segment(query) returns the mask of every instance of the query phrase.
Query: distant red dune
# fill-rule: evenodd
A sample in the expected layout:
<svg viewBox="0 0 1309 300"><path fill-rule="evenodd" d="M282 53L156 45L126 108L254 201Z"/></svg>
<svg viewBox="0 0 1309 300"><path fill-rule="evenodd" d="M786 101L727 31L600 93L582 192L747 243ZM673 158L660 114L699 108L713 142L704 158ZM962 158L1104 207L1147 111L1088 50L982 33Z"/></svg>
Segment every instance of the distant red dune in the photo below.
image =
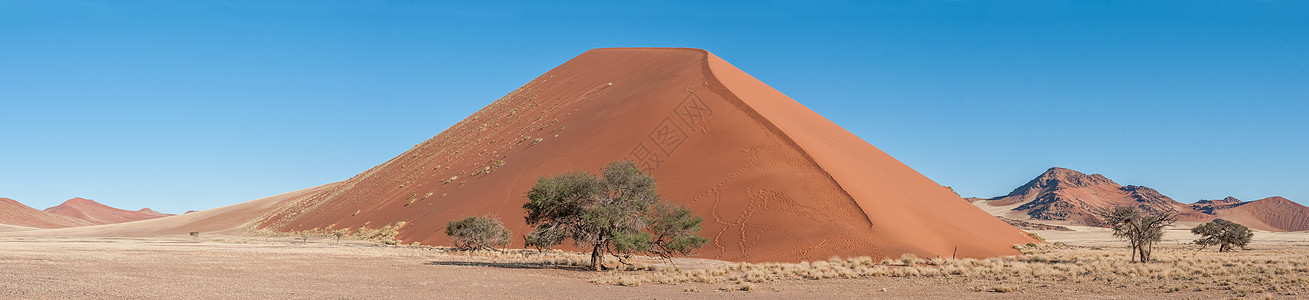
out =
<svg viewBox="0 0 1309 300"><path fill-rule="evenodd" d="M1282 197L1270 197L1254 201L1242 202L1232 197L1222 200L1214 200L1209 203L1197 203L1192 206L1197 210L1206 212L1211 218L1199 219L1205 221L1214 218L1219 218L1239 223L1257 229L1271 231L1300 231L1309 230L1309 208Z"/></svg>
<svg viewBox="0 0 1309 300"><path fill-rule="evenodd" d="M96 225L103 224L110 224L135 221L171 216L171 214L165 214L153 211L147 207L137 211L131 211L114 208L88 199L78 198L73 198L59 205L45 209L45 212L80 219Z"/></svg>
<svg viewBox="0 0 1309 300"><path fill-rule="evenodd" d="M58 214L54 214L32 208L9 198L0 198L0 224L37 228L59 228L92 225L91 222Z"/></svg>

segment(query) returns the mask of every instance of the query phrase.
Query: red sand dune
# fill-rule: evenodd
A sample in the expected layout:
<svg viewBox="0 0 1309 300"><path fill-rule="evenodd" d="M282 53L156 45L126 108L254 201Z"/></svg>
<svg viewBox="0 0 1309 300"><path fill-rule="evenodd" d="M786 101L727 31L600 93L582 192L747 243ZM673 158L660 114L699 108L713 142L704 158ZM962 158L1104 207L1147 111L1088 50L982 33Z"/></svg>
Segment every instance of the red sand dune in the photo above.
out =
<svg viewBox="0 0 1309 300"><path fill-rule="evenodd" d="M109 224L127 222L157 218L172 215L156 212L148 208L144 208L137 211L131 211L114 208L88 199L78 198L73 198L59 205L45 209L46 212L62 215L84 220L96 225L103 224Z"/></svg>
<svg viewBox="0 0 1309 300"><path fill-rule="evenodd" d="M1204 200L1192 205L1195 210L1202 212L1211 217L1197 220L1204 221L1219 218L1239 223L1255 229L1270 231L1300 231L1309 230L1309 208L1282 197L1271 197L1249 202L1242 202L1232 197L1228 197L1221 200Z"/></svg>
<svg viewBox="0 0 1309 300"><path fill-rule="evenodd" d="M90 222L83 220L62 215L54 214L32 208L9 198L0 198L0 224L25 227L42 228L59 228L92 225Z"/></svg>
<svg viewBox="0 0 1309 300"><path fill-rule="evenodd" d="M737 261L790 261L826 259L833 255L893 257L909 252L924 257L982 257L1016 254L1011 245L1033 241L1023 232L991 216L863 140L705 50L674 48L614 48L590 50L537 78L430 139L391 160L346 180L281 204L279 208L261 218L262 228L284 231L368 226L373 229L399 220L411 220L398 237L405 242L450 245L442 230L448 221L472 215L497 214L516 235L529 231L522 218L524 195L539 177L570 171L596 171L611 160L633 160L656 176L663 199L686 205L706 220L701 234L713 241L696 256Z"/></svg>
<svg viewBox="0 0 1309 300"><path fill-rule="evenodd" d="M1100 224L1095 212L1118 206L1135 206L1150 211L1173 211L1179 215L1179 221L1192 222L1207 222L1219 218L1239 223L1255 229L1270 231L1294 231L1309 230L1309 208L1280 197L1273 197L1247 203L1231 197L1219 200L1202 200L1192 204L1182 204L1148 187L1128 185L1123 186L1099 174L1089 175L1069 169L1055 167L1006 195L987 199L969 199L979 205L1002 206L1017 205L1012 211L1022 212L1032 219L1068 221L1074 224L1095 226Z"/></svg>
<svg viewBox="0 0 1309 300"><path fill-rule="evenodd" d="M245 234L254 225L253 220L270 211L288 199L334 186L337 182L290 192L232 205L202 211L138 221L92 226L87 226L41 230L25 230L4 233L9 236L108 237L144 237L178 235L186 235L190 232L199 232L204 235L215 234Z"/></svg>

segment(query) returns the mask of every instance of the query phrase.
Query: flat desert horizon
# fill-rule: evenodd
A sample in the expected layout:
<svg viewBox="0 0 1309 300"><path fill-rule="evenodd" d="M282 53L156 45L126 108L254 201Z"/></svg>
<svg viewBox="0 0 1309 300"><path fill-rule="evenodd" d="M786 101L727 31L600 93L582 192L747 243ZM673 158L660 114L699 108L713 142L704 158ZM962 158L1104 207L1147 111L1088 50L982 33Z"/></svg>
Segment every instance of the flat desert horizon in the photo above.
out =
<svg viewBox="0 0 1309 300"><path fill-rule="evenodd" d="M809 298L976 298L1021 299L1075 298L1208 299L1243 297L1297 298L1304 295L1309 274L1309 232L1257 233L1249 249L1231 255L1184 245L1194 237L1182 230L1169 230L1159 247L1161 262L1143 265L1128 263L1126 246L1104 228L1080 228L1076 231L1032 231L1063 248L1034 251L1030 254L998 259L923 261L907 266L898 258L893 262L861 262L856 258L789 264L751 264L691 258L673 258L673 263L653 258L639 259L640 270L596 272L585 270L586 254L524 249L469 253L442 247L391 245L325 236L271 236L202 234L198 237L179 234L150 237L16 236L0 232L0 256L6 267L0 270L0 296L22 299L77 298L277 298L313 299L330 298L450 299L486 296L521 298L715 298L780 299ZM1036 261L1029 257L1060 257L1066 261ZM912 273L939 269L938 274ZM1072 270L1064 266L1078 266L1086 269Z"/></svg>

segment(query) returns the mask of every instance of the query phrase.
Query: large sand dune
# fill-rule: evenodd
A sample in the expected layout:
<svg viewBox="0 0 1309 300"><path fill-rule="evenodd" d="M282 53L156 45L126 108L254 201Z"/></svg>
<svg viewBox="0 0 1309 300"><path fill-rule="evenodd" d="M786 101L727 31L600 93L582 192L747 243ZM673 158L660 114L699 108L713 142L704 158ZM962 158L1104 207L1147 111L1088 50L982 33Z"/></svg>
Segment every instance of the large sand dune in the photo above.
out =
<svg viewBox="0 0 1309 300"><path fill-rule="evenodd" d="M1032 241L1022 232L989 215L842 128L707 51L695 49L625 48L590 50L539 77L432 138L389 161L352 178L287 201L260 219L260 227L283 231L335 228L377 227L400 220L410 221L399 236L404 242L449 245L442 228L450 220L472 215L496 214L518 235L529 231L523 217L524 194L539 177L570 171L595 171L612 160L630 159L657 176L662 198L688 206L706 219L702 233L713 241L697 256L738 261L794 261L853 255L894 256L900 255L980 257L1014 254L1012 244Z"/></svg>

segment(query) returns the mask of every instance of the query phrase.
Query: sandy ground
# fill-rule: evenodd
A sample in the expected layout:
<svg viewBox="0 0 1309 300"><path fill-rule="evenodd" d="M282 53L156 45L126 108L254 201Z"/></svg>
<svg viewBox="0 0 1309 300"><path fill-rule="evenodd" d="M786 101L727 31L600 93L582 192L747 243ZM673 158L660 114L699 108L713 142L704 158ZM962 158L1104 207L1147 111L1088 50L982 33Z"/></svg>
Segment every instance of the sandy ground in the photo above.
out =
<svg viewBox="0 0 1309 300"><path fill-rule="evenodd" d="M35 230L39 228L20 226L14 225L0 224L0 232L21 231Z"/></svg>
<svg viewBox="0 0 1309 300"><path fill-rule="evenodd" d="M293 238L213 236L194 239L186 236L142 238L42 237L0 236L0 298L29 299L70 298L212 298L371 299L459 298L482 296L522 298L851 298L1083 298L1088 299L1145 298L1229 298L1228 294L1187 292L1164 294L1141 286L1107 286L1103 284L1073 284L1033 287L1010 293L985 292L986 287L997 284L973 282L956 278L878 278L807 280L784 280L751 284L751 291L740 291L740 284L648 284L632 287L596 284L589 281L603 275L570 267L540 267L509 263L429 249L399 246L383 246L367 242L311 239L305 244ZM1070 242L1096 244L1107 235L1100 232L1079 230L1080 235L1049 236ZM1294 233L1281 235L1263 235L1259 243L1298 243L1309 234ZM724 262L689 259L678 261L685 268L719 265Z"/></svg>
<svg viewBox="0 0 1309 300"><path fill-rule="evenodd" d="M37 299L62 298L262 298L362 299L465 298L476 296L527 298L693 298L730 296L734 298L785 298L808 297L863 298L873 296L941 296L963 291L964 287L929 287L926 283L890 279L789 282L757 285L757 291L719 291L720 286L702 284L654 285L627 287L589 283L596 273L572 268L522 268L507 264L498 264L432 250L404 247L386 247L364 242L344 242L338 245L332 241L312 240L304 244L289 238L275 239L228 237L200 241L188 238L52 238L0 237L0 298ZM882 292L881 287L893 287L887 292Z"/></svg>

